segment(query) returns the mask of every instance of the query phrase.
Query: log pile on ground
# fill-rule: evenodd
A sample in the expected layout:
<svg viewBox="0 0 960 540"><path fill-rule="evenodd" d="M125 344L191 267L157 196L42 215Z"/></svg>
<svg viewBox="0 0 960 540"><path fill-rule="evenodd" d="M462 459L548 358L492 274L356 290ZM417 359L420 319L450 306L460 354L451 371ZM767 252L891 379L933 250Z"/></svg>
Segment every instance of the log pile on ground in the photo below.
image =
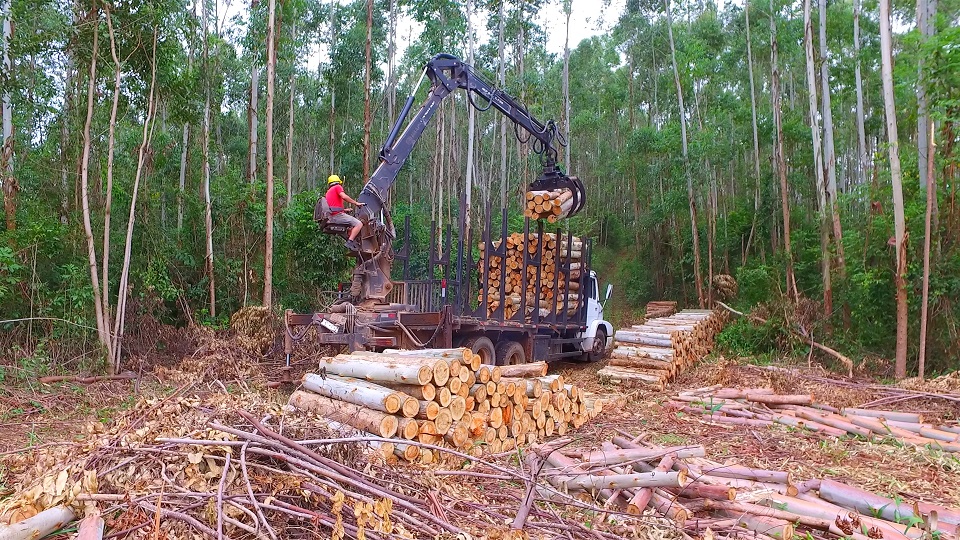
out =
<svg viewBox="0 0 960 540"><path fill-rule="evenodd" d="M712 350L715 336L722 328L726 320L726 312L706 310L684 310L671 316L649 319L645 323L618 330L615 334L615 346L607 365L597 373L601 381L617 383L635 383L660 390L678 374L702 359Z"/></svg>
<svg viewBox="0 0 960 540"><path fill-rule="evenodd" d="M486 285L480 287L478 302L482 303L486 295L489 317L500 307L501 286L504 291L504 318L513 318L524 303L527 318L538 308L540 317L547 317L552 312L560 314L566 305L568 315L573 315L580 306L580 284L583 254L583 242L576 236L569 243L563 235L558 239L555 233L534 234L512 233L504 240L494 241L493 246L499 249L501 242L506 241L505 257L494 255L487 256L484 243L479 244L481 254L477 265L479 279L483 280L485 267L489 267L489 275ZM524 279L524 267L525 253L527 262ZM541 264L534 264L539 254Z"/></svg>
<svg viewBox="0 0 960 540"><path fill-rule="evenodd" d="M903 444L938 449L945 452L960 452L960 425L939 425L925 422L922 414L886 410L859 408L837 408L815 401L814 396L809 394L791 395L779 394L770 388L736 389L716 386L682 393L667 404L677 411L699 415L712 422L763 427L777 424L834 437L849 435L880 441L888 440Z"/></svg>
<svg viewBox="0 0 960 540"><path fill-rule="evenodd" d="M428 463L436 458L433 452L407 444L412 441L457 449L475 456L506 451L579 427L602 411L603 399L566 382L561 375L546 376L547 363L539 362L514 366L480 365L480 357L467 349L431 349L415 351L359 352L323 358L320 363L320 374L305 374L302 389L293 393L288 403L298 409L315 413L367 433L397 440L385 457Z"/></svg>
<svg viewBox="0 0 960 540"><path fill-rule="evenodd" d="M545 219L553 223L568 216L574 204L573 193L570 189L565 189L549 190L551 191L539 190L527 191L526 196L525 217L536 220Z"/></svg>
<svg viewBox="0 0 960 540"><path fill-rule="evenodd" d="M712 283L717 296L721 300L732 300L737 296L738 290L738 285L736 280L733 276L726 274L718 274L713 276Z"/></svg>
<svg viewBox="0 0 960 540"><path fill-rule="evenodd" d="M548 468L541 473L556 490L603 503L604 507L635 515L654 514L672 522L690 538L739 537L747 533L749 538L787 540L792 538L823 539L829 538L905 540L927 538L957 539L960 510L924 503L890 499L828 478L799 481L789 471L758 469L708 460L703 446L655 446L637 438L615 437L596 450L577 453L557 451L546 457Z"/></svg>
<svg viewBox="0 0 960 540"><path fill-rule="evenodd" d="M645 318L650 319L671 316L677 312L677 301L652 301L647 303L646 307Z"/></svg>

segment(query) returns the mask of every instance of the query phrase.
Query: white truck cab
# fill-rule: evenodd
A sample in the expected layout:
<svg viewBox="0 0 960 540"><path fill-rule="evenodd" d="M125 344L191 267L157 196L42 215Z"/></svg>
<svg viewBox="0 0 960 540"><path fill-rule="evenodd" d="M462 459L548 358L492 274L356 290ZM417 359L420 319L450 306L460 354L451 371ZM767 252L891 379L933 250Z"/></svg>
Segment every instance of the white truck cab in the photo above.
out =
<svg viewBox="0 0 960 540"><path fill-rule="evenodd" d="M594 361L601 359L613 343L614 331L612 325L604 319L603 309L606 302L610 297L613 289L612 284L607 285L602 301L599 295L599 284L596 272L591 270L586 283L586 298L587 306L586 329L581 335L584 339L582 346L587 360Z"/></svg>

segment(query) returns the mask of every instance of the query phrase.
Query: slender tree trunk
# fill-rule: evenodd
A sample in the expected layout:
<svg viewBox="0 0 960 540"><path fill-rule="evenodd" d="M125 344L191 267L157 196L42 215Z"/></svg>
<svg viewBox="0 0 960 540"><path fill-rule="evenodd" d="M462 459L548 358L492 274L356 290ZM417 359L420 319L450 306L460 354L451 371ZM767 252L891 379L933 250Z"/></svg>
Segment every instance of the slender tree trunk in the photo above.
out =
<svg viewBox="0 0 960 540"><path fill-rule="evenodd" d="M845 277L845 259L842 238L842 229L837 198L836 159L831 99L828 52L826 35L827 17L827 0L819 0L819 38L821 62L821 105L824 122L824 160L826 172L827 201L830 221L832 228L834 243L836 267L841 278Z"/></svg>
<svg viewBox="0 0 960 540"><path fill-rule="evenodd" d="M776 15L774 8L773 0L770 0L771 50L771 64L772 68L771 87L775 125L775 157L780 184L783 221L783 233L786 267L787 296L795 301L799 300L793 266L792 249L790 235L790 220L789 195L783 138L782 114L780 88L780 77L778 63L778 44L776 34Z"/></svg>
<svg viewBox="0 0 960 540"><path fill-rule="evenodd" d="M109 301L109 268L112 196L115 149L115 132L118 106L121 84L121 64L118 56L112 18L109 8L105 3L105 14L109 32L111 55L114 62L115 70L114 88L109 127L107 158L107 185L104 206L103 244L102 257L102 287L103 313L105 324L109 325L110 316Z"/></svg>
<svg viewBox="0 0 960 540"><path fill-rule="evenodd" d="M184 207L185 189L186 173L188 161L189 137L189 122L185 122L183 126L181 157L179 179L177 203L177 229L179 230L183 228Z"/></svg>
<svg viewBox="0 0 960 540"><path fill-rule="evenodd" d="M273 143L273 116L276 54L275 31L275 0L268 0L269 10L267 32L267 86L265 134L266 156L266 224L263 305L268 308L272 306L273 292L272 272L273 268L273 225L274 203L274 166Z"/></svg>
<svg viewBox="0 0 960 540"><path fill-rule="evenodd" d="M858 180L860 185L866 185L866 172L868 161L868 156L866 147L864 101L861 71L860 36L860 28L859 24L861 9L861 0L853 0L853 10L854 36L853 36L855 56L855 80L857 107L856 116L858 140Z"/></svg>
<svg viewBox="0 0 960 540"><path fill-rule="evenodd" d="M210 157L211 92L210 85L209 61L208 10L206 0L201 0L203 17L203 57L205 101L204 106L203 129L203 188L205 207L205 268L208 279L209 311L211 319L216 317L216 293L213 246L212 203L211 192Z"/></svg>
<svg viewBox="0 0 960 540"><path fill-rule="evenodd" d="M96 76L98 41L98 32L94 31L87 95L87 104L86 119L83 130L83 145L80 174L81 190L81 198L84 232L86 240L94 303L95 315L99 339L106 352L110 355L111 345L103 308L101 293L101 284L98 271L96 250L94 242L91 221L88 184L91 143L91 129L96 91ZM97 12L94 10L93 21L99 23Z"/></svg>
<svg viewBox="0 0 960 540"><path fill-rule="evenodd" d="M112 366L114 373L119 372L124 324L126 303L129 293L128 289L130 265L132 254L133 235L136 219L136 206L140 184L146 160L147 150L152 140L152 128L156 105L155 95L157 30L155 29L153 37L152 72L146 116L144 122L141 144L138 151L137 169L134 178L131 200L130 210L128 218L124 251L124 256L118 290L118 297L116 305L112 351Z"/></svg>
<svg viewBox="0 0 960 540"><path fill-rule="evenodd" d="M890 0L879 0L881 49L881 67L884 105L888 140L888 146L893 196L895 229L896 273L895 281L896 287L897 318L895 375L898 380L906 376L907 333L908 311L907 306L906 273L907 269L906 232L900 158L899 154L896 109L894 100L892 62L892 34L890 24Z"/></svg>
<svg viewBox="0 0 960 540"><path fill-rule="evenodd" d="M396 57L396 37L397 15L397 0L389 0L389 7L390 27L388 47L388 94L387 92L389 121L391 126L396 122L396 93L397 80L395 63Z"/></svg>
<svg viewBox="0 0 960 540"><path fill-rule="evenodd" d="M247 177L248 183L252 184L256 183L257 169L258 140L259 134L258 107L259 85L259 71L260 67L255 58L252 58L248 115L249 140ZM259 3L259 0L251 0L250 14L253 18Z"/></svg>
<svg viewBox="0 0 960 540"><path fill-rule="evenodd" d="M919 351L918 364L918 376L923 381L925 374L926 341L928 325L929 284L930 272L930 257L932 229L932 217L937 187L934 168L935 156L934 130L931 124L928 140L927 165L927 173L926 178L928 183L926 193L925 229L923 253L923 276Z"/></svg>
<svg viewBox="0 0 960 540"><path fill-rule="evenodd" d="M507 132L506 117L502 114L499 119L500 129L500 208L502 209L507 207L507 142ZM505 87L505 74L506 70L505 51L505 8L506 0L500 0L499 10L498 33L498 55L499 61L498 82L501 89Z"/></svg>
<svg viewBox="0 0 960 540"><path fill-rule="evenodd" d="M927 93L927 83L924 71L925 59L925 54L921 51L917 58L918 66L917 98L918 106L918 151L919 177L921 191L926 189L929 184L927 180L927 153L929 145L927 140L931 121L929 109L929 99ZM937 9L937 0L917 0L917 25L921 35L921 46L927 42L935 33L935 21ZM936 199L933 204L936 206Z"/></svg>
<svg viewBox="0 0 960 540"><path fill-rule="evenodd" d="M6 229L13 232L16 228L16 200L18 185L14 173L14 137L11 101L9 89L5 89L2 98L2 139L0 139L0 185L4 207ZM3 71L8 74L12 72L12 65L9 53L9 48L13 35L11 0L4 0L0 6L0 18L2 18L2 40L0 46L3 50L2 57Z"/></svg>
<svg viewBox="0 0 960 540"><path fill-rule="evenodd" d="M687 188L694 259L694 267L696 288L700 307L704 307L704 296L697 222L697 212L692 175L690 168L686 123L686 110L684 106L683 94L678 69L672 29L672 21L669 0L664 0L668 27L668 34L671 51L671 57L678 100L681 131L682 151Z"/></svg>
<svg viewBox="0 0 960 540"><path fill-rule="evenodd" d="M78 76L75 72L76 66L74 59L75 54L70 47L67 47L65 60L66 64L65 69L66 76L65 87L64 108L62 112L62 121L60 125L60 138L59 142L60 158L60 193L61 197L60 206L60 222L65 225L68 221L69 211L69 174L70 152L70 126L72 113L74 106L74 91ZM74 12L74 25L78 24L77 8Z"/></svg>
<svg viewBox="0 0 960 540"><path fill-rule="evenodd" d="M330 94L329 125L329 173L334 175L335 169L335 135L336 131L335 127L336 123L336 88L331 79L329 86ZM331 56L337 45L336 40L336 31L337 27L336 20L336 10L337 2L330 2L330 26L329 30L330 34L330 42ZM330 70L334 70L333 65Z"/></svg>
<svg viewBox="0 0 960 540"><path fill-rule="evenodd" d="M563 69L564 118L563 124L567 143L564 149L564 162L565 170L568 174L571 170L570 155L571 148L570 133L571 114L570 97L569 68L569 63L570 51L569 46L570 20L572 12L572 0L564 0L565 28L564 64Z"/></svg>
<svg viewBox="0 0 960 540"><path fill-rule="evenodd" d="M823 158L821 152L821 145L820 128L817 105L817 89L814 57L811 0L804 0L804 45L806 64L806 76L808 88L809 112L816 184L821 252L821 268L823 284L823 305L825 318L829 318L833 312L831 271L829 241L829 224L827 194L828 189L825 184L825 175Z"/></svg>
<svg viewBox="0 0 960 540"><path fill-rule="evenodd" d="M472 190L474 179L474 167L475 119L475 108L468 105L467 110L468 119L466 172L465 179L465 210L464 221L466 229L464 233L465 237L469 237L469 233L472 225ZM466 0L468 55L468 65L474 65L474 45L473 14L473 0Z"/></svg>
<svg viewBox="0 0 960 540"><path fill-rule="evenodd" d="M289 79L288 130L286 144L286 176L285 180L286 188L286 205L289 207L292 203L293 193L294 189L293 182L292 166L294 157L293 149L294 127L294 107L296 63L295 59L291 66L291 71ZM294 24L292 28L292 42L296 41L296 25Z"/></svg>
<svg viewBox="0 0 960 540"><path fill-rule="evenodd" d="M754 193L754 213L748 238L742 257L742 264L746 264L746 259L755 232L760 210L761 184L760 157L755 84L750 33L749 0L744 8L748 62L748 70L750 82L751 109L752 121L754 167L755 180Z"/></svg>
<svg viewBox="0 0 960 540"><path fill-rule="evenodd" d="M363 144L363 175L364 183L370 176L370 143L371 121L371 81L372 59L372 38L373 16L373 0L367 0L367 29L365 47L364 95L364 121Z"/></svg>

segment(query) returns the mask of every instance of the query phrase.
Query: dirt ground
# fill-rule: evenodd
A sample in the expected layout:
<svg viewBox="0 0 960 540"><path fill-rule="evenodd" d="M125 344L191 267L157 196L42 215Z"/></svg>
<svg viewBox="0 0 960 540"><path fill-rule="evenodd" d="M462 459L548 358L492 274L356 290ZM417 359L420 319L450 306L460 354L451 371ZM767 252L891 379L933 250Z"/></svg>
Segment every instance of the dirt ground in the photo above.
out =
<svg viewBox="0 0 960 540"><path fill-rule="evenodd" d="M712 358L683 375L660 392L599 384L595 373L603 364L555 364L550 373L562 373L567 380L591 391L622 400L593 421L567 434L577 447L592 448L618 434L649 435L649 441L665 445L705 444L709 459L755 467L790 471L797 481L828 476L888 496L899 496L960 507L960 493L955 488L960 458L950 454L849 438L837 439L775 426L767 429L724 424L667 410L662 404L681 391L717 384L733 387L767 387L792 393L812 393L817 401L839 407L861 405L877 399L883 392L867 387L870 381L859 381L860 387L823 380L835 376L805 364L796 366L798 373L787 373L724 358ZM278 376L278 363L266 361L231 342L213 339L205 342L192 354L172 363L159 363L136 380L87 384L65 383L0 389L0 497L5 490L3 459L19 451L78 442L88 436L90 423L110 424L115 416L136 404L139 395L167 396L176 391L202 392L221 391L282 404L293 388L273 390L267 383ZM922 412L929 418L951 422L960 419L959 404L939 399L909 399L890 406L903 411ZM933 392L958 391L960 380L950 378L921 385L914 382L900 383ZM311 363L300 358L297 373Z"/></svg>

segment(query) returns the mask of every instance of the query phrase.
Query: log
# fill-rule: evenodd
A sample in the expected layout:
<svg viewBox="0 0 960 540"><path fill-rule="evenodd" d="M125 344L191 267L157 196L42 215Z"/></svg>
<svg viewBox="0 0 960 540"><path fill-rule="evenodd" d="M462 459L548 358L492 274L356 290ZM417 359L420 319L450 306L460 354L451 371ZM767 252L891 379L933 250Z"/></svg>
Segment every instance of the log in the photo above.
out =
<svg viewBox="0 0 960 540"><path fill-rule="evenodd" d="M788 395L766 394L748 394L743 398L749 401L759 403L777 405L789 404L796 405L808 405L813 403L813 395Z"/></svg>
<svg viewBox="0 0 960 540"><path fill-rule="evenodd" d="M398 421L397 435L403 439L412 440L416 438L419 432L419 424L416 419L408 418L403 418Z"/></svg>
<svg viewBox="0 0 960 540"><path fill-rule="evenodd" d="M105 523L99 512L95 510L88 514L80 523L78 527L78 532L76 540L102 540L104 532Z"/></svg>
<svg viewBox="0 0 960 540"><path fill-rule="evenodd" d="M858 517L865 527L876 527L882 531L885 540L904 540L908 539L917 540L923 536L923 532L917 528L893 523L862 514ZM796 500L811 506L806 509L811 513L819 511L819 516L828 519L834 519L838 516L846 517L850 514L851 510L821 499L809 493L797 495ZM801 513L781 505L779 507L797 513ZM800 506L795 503L790 503L794 506ZM766 503L766 499L759 503Z"/></svg>
<svg viewBox="0 0 960 540"><path fill-rule="evenodd" d="M633 461L648 461L654 459L658 459L671 454L678 458L701 457L705 456L705 448L701 445L695 446L678 446L662 448L635 448L593 451L583 453L581 458L589 466L608 465Z"/></svg>
<svg viewBox="0 0 960 540"><path fill-rule="evenodd" d="M444 438L448 442L455 448L464 448L468 443L470 436L469 430L466 424L462 422L457 422L448 430Z"/></svg>
<svg viewBox="0 0 960 540"><path fill-rule="evenodd" d="M307 373L303 379L303 387L314 393L345 402L392 414L402 411L404 416L409 417L415 416L418 405L415 399L405 394L359 379L352 379L329 375L325 377ZM412 399L413 405L407 405Z"/></svg>
<svg viewBox="0 0 960 540"><path fill-rule="evenodd" d="M323 357L320 362L320 367L328 373L345 377L375 381L410 384L423 386L433 379L432 367L424 364L414 364L391 361L388 356L374 360L370 357L363 357L343 354L335 357Z"/></svg>
<svg viewBox="0 0 960 540"><path fill-rule="evenodd" d="M510 378L542 377L546 375L547 371L547 363L542 361L524 364L505 366L498 366L500 376Z"/></svg>
<svg viewBox="0 0 960 540"><path fill-rule="evenodd" d="M345 424L362 431L373 433L382 437L393 437L397 432L399 424L397 417L364 407L360 405L340 401L301 390L296 390L289 399L289 403L298 409L315 413L331 420Z"/></svg>
<svg viewBox="0 0 960 540"><path fill-rule="evenodd" d="M626 474L604 475L583 474L573 476L563 483L566 489L596 490L603 489L625 489L643 487L680 487L686 483L686 474L682 471L672 471L668 472L654 471L656 472Z"/></svg>
<svg viewBox="0 0 960 540"><path fill-rule="evenodd" d="M462 419L467 409L466 405L466 401L462 396L457 396L452 399L448 407L451 414L453 420L458 421Z"/></svg>
<svg viewBox="0 0 960 540"><path fill-rule="evenodd" d="M736 465L713 464L709 462L701 466L704 474L716 477L741 479L759 482L765 482L783 484L791 484L791 476L789 472L760 469Z"/></svg>
<svg viewBox="0 0 960 540"><path fill-rule="evenodd" d="M62 528L76 518L75 514L70 508L59 505L43 511L29 518L14 524L0 527L0 540L33 540L42 538Z"/></svg>
<svg viewBox="0 0 960 540"><path fill-rule="evenodd" d="M449 409L441 408L436 417L433 421L437 434L446 434L450 429L454 421Z"/></svg>
<svg viewBox="0 0 960 540"><path fill-rule="evenodd" d="M720 509L719 513L725 516L737 519L737 525L759 534L767 535L778 540L790 540L794 534L794 526L788 521L771 517L752 514L734 510Z"/></svg>
<svg viewBox="0 0 960 540"><path fill-rule="evenodd" d="M642 369L651 369L662 370L672 374L676 371L676 366L673 362L647 358L636 356L629 356L617 355L616 350L608 361L607 365L612 366Z"/></svg>
<svg viewBox="0 0 960 540"><path fill-rule="evenodd" d="M435 397L435 401L442 407L448 407L452 399L452 395L450 389L446 387L442 387L437 390L437 394Z"/></svg>
<svg viewBox="0 0 960 540"><path fill-rule="evenodd" d="M819 494L822 499L842 507L854 509L868 516L878 516L882 519L896 523L915 515L913 505L908 504L872 493L855 487L828 479L822 479L820 485ZM921 502L916 502L917 506L921 513L928 514L933 511L937 512L939 521L954 525L960 525L960 510L951 509L938 505Z"/></svg>
<svg viewBox="0 0 960 540"><path fill-rule="evenodd" d="M881 410L850 408L843 408L839 413L845 416L853 415L858 416L878 418L902 422L923 423L923 418L922 414Z"/></svg>
<svg viewBox="0 0 960 540"><path fill-rule="evenodd" d="M445 349L436 348L432 349L409 350L401 349L387 349L382 352L385 354L389 354L405 356L413 356L437 358L452 358L468 360L472 357L472 351L466 348Z"/></svg>
<svg viewBox="0 0 960 540"><path fill-rule="evenodd" d="M418 400L424 401L430 401L435 399L437 390L435 386L429 382L423 385L401 384L397 383L383 382L383 386L408 395ZM431 380L432 378L432 370L431 372Z"/></svg>
<svg viewBox="0 0 960 540"><path fill-rule="evenodd" d="M798 417L813 421L846 431L848 433L865 437L869 437L871 432L869 429L857 426L844 417L833 415L831 413L819 414L803 409L797 409L795 412Z"/></svg>
<svg viewBox="0 0 960 540"><path fill-rule="evenodd" d="M434 420L441 410L441 406L435 401L429 402L419 402L419 409L416 418L428 420Z"/></svg>
<svg viewBox="0 0 960 540"><path fill-rule="evenodd" d="M669 348L673 346L672 341L668 338L664 339L647 337L639 333L623 330L617 330L614 337L617 342L637 344L658 347L662 347Z"/></svg>
<svg viewBox="0 0 960 540"><path fill-rule="evenodd" d="M734 501L738 492L735 487L705 484L695 481L679 488L664 488L677 496L690 499L703 499L719 501Z"/></svg>
<svg viewBox="0 0 960 540"><path fill-rule="evenodd" d="M395 445L394 454L408 462L412 462L420 456L421 451L419 446L399 443Z"/></svg>
<svg viewBox="0 0 960 540"><path fill-rule="evenodd" d="M626 358L636 357L646 358L668 362L673 362L675 354L674 348L659 348L628 346L617 346L611 354L617 357Z"/></svg>

